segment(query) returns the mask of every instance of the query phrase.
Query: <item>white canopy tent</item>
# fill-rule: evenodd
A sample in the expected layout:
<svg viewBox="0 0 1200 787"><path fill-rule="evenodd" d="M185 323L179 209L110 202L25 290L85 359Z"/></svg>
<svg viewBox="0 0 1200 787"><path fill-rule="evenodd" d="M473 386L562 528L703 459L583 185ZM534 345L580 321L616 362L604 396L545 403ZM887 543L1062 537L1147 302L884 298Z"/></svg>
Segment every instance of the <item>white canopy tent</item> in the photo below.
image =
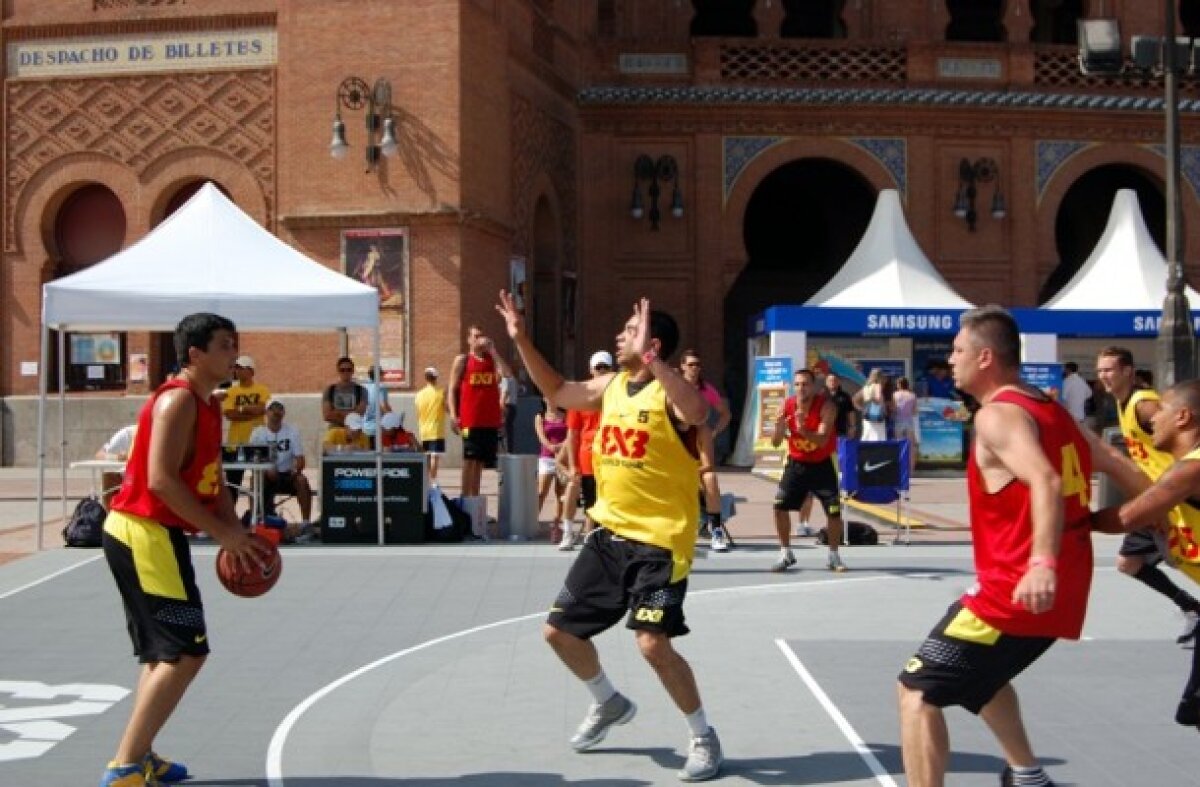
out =
<svg viewBox="0 0 1200 787"><path fill-rule="evenodd" d="M38 428L38 521L43 522L45 454L45 405L48 383L49 330L58 330L59 381L65 380L64 334L69 331L122 330L173 331L181 318L189 313L212 312L230 318L240 330L324 331L366 327L373 331L375 359L379 359L378 291L312 260L278 239L208 183L175 213L137 243L88 269L44 285L43 301ZM65 515L65 402L60 383L60 438L63 444L62 471ZM382 495L378 495L379 519L382 523ZM38 549L42 546L42 527L38 527Z"/></svg>
<svg viewBox="0 0 1200 787"><path fill-rule="evenodd" d="M1136 192L1130 189L1122 189L1116 193L1106 228L1092 253L1068 283L1052 298L1043 305L1042 309L1083 311L1161 309L1166 291L1168 272L1166 260L1152 239L1143 218ZM1191 310L1200 309L1200 293L1187 286L1186 292Z"/></svg>
<svg viewBox="0 0 1200 787"><path fill-rule="evenodd" d="M870 223L858 245L834 277L804 305L811 306L859 308L939 308L968 309L973 306L950 287L922 251L905 220L898 192L892 188L880 192Z"/></svg>

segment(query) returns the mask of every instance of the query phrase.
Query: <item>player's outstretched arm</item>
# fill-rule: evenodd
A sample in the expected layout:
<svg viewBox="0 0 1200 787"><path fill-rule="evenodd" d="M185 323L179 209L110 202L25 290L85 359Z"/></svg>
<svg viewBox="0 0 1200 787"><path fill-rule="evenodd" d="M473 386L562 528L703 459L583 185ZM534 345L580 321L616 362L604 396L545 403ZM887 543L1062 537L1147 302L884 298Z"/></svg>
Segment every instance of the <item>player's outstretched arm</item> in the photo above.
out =
<svg viewBox="0 0 1200 787"><path fill-rule="evenodd" d="M584 382L567 381L549 363L533 344L525 329L524 320L512 297L507 291L501 290L496 310L505 320L507 333L513 341L532 380L539 390L557 406L565 409L588 410L599 410L604 389L613 375L607 375Z"/></svg>
<svg viewBox="0 0 1200 787"><path fill-rule="evenodd" d="M1172 465L1159 479L1141 494L1121 505L1119 511L1121 526L1126 530L1159 526L1166 521L1171 508L1193 497L1200 496L1200 461L1182 460Z"/></svg>

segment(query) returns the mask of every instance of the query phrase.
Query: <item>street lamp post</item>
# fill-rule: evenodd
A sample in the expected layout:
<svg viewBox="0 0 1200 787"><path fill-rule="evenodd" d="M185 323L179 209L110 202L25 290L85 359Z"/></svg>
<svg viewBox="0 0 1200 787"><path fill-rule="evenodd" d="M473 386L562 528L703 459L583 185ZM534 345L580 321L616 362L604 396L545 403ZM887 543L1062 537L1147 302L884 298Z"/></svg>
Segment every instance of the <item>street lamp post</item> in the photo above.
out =
<svg viewBox="0 0 1200 787"><path fill-rule="evenodd" d="M1165 91L1166 203L1166 239L1168 270L1167 290L1156 345L1156 383L1162 389L1181 381L1196 377L1195 338L1189 305L1185 292L1183 269L1183 222L1180 189L1180 159L1177 50L1175 43L1176 24L1174 1L1164 0L1165 35L1162 47Z"/></svg>
<svg viewBox="0 0 1200 787"><path fill-rule="evenodd" d="M1161 389L1196 376L1196 345L1189 304L1186 296L1183 269L1184 245L1180 187L1180 153L1178 91L1179 69L1179 44L1176 40L1175 0L1163 0L1165 36L1161 41L1135 38L1133 44L1135 65L1143 72L1161 67L1164 82L1165 148L1166 253L1168 268L1166 291L1156 344L1156 383ZM1079 21L1080 65L1084 74L1119 75L1125 71L1118 22L1114 19L1092 19Z"/></svg>

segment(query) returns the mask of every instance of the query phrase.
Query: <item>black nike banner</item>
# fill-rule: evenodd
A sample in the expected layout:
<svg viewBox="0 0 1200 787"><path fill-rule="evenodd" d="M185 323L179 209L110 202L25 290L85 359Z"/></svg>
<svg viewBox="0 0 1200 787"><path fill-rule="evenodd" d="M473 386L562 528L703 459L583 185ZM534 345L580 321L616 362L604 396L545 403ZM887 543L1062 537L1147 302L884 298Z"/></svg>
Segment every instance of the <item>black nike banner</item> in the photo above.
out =
<svg viewBox="0 0 1200 787"><path fill-rule="evenodd" d="M901 456L900 445L894 441L886 442L860 442L857 446L857 460L856 464L858 487L876 487L897 488L901 487Z"/></svg>

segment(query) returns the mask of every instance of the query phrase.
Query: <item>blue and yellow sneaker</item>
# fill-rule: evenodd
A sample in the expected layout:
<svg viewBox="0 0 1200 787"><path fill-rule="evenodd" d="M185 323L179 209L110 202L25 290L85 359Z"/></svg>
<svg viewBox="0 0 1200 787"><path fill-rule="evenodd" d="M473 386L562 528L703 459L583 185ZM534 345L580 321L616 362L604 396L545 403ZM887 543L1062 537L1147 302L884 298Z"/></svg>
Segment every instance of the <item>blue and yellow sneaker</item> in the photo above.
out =
<svg viewBox="0 0 1200 787"><path fill-rule="evenodd" d="M145 768L144 763L122 764L115 762L109 762L107 768L100 779L99 787L146 787Z"/></svg>
<svg viewBox="0 0 1200 787"><path fill-rule="evenodd" d="M189 778L188 769L183 764L163 759L151 750L143 760L144 770L147 784L164 783L174 783L183 781Z"/></svg>

